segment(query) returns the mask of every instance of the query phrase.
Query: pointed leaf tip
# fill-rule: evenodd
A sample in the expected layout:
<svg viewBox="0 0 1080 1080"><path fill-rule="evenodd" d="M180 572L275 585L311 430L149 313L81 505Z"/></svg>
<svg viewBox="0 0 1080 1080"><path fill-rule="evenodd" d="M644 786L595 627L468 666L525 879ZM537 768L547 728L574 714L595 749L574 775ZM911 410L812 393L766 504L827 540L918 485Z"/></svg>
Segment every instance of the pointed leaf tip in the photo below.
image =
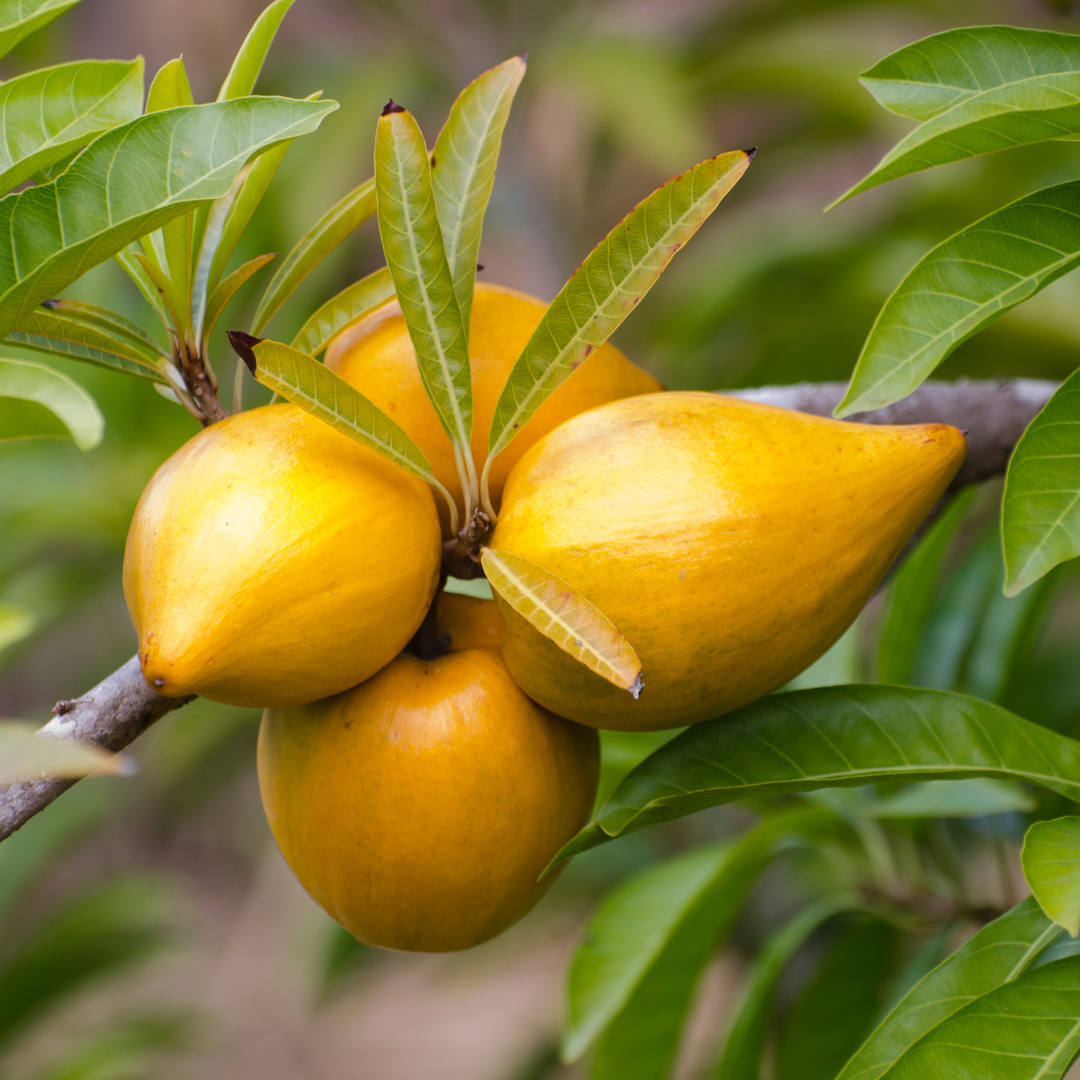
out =
<svg viewBox="0 0 1080 1080"><path fill-rule="evenodd" d="M744 151L749 161L752 161L755 157L759 149L756 146Z"/></svg>
<svg viewBox="0 0 1080 1080"><path fill-rule="evenodd" d="M386 116L393 113L402 113L406 111L405 108L394 102L392 98L390 98L380 114L382 116Z"/></svg>
<svg viewBox="0 0 1080 1080"><path fill-rule="evenodd" d="M527 50L517 55L521 59L523 63L527 63L529 54Z"/></svg>
<svg viewBox="0 0 1080 1080"><path fill-rule="evenodd" d="M253 351L254 347L261 343L264 339L250 335L245 332L229 330L226 335L233 349L244 362L254 377L256 374L257 362Z"/></svg>

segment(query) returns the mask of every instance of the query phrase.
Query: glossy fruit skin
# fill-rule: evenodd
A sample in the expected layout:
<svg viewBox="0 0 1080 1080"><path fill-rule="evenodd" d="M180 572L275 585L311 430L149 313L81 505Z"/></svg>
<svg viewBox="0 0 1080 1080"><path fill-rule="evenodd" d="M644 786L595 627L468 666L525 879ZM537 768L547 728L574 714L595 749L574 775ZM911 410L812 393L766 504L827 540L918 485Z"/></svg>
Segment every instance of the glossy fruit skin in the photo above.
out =
<svg viewBox="0 0 1080 1080"><path fill-rule="evenodd" d="M500 600L507 667L527 693L546 708L584 724L618 730L660 730L721 716L782 686L826 651L849 625L962 463L967 447L961 432L945 425L884 427L839 422L713 394L677 392L618 401L577 417L542 439L521 459L508 480L492 546L521 555L562 578L606 614L634 647L643 665L644 689L638 701L576 663Z"/></svg>
<svg viewBox="0 0 1080 1080"><path fill-rule="evenodd" d="M428 662L403 654L366 683L336 697L301 708L267 710L260 729L257 764L264 809L279 848L303 886L326 911L365 944L398 950L440 952L466 949L494 937L530 911L559 874L537 880L549 860L589 819L597 786L600 750L596 732L545 712L524 695L507 672L498 648L454 648L448 655ZM465 644L488 639L497 620L492 602L445 594L438 603L454 610L438 626Z"/></svg>
<svg viewBox="0 0 1080 1080"><path fill-rule="evenodd" d="M437 588L441 554L437 515L430 487L294 405L275 405L230 416L199 433L163 464L142 494L129 532L124 559L124 591L136 630L144 678L161 694L174 697L195 693L218 701L253 707L298 704L328 696L363 681L395 657L415 633Z"/></svg>
<svg viewBox="0 0 1080 1080"><path fill-rule="evenodd" d="M438 479L451 492L463 512L462 492L450 442L421 384L411 341L397 302L391 301L339 336L326 351L325 365L339 374L401 425L426 454ZM470 364L473 382L474 415L471 445L478 476L487 460L488 435L496 403L510 371L548 306L536 298L506 288L477 283L470 324ZM574 415L613 400L662 390L662 385L631 362L611 344L604 344L546 401L494 463L489 479L492 502L497 511L507 475L526 450L546 433ZM439 511L445 539L450 539L448 510L439 499Z"/></svg>

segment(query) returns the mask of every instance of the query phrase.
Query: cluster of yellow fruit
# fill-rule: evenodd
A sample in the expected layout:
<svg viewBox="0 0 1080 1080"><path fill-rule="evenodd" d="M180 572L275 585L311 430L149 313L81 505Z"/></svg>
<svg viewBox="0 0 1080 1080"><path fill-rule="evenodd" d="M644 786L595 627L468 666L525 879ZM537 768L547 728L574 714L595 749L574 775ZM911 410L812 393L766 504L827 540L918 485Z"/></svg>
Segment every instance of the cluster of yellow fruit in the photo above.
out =
<svg viewBox="0 0 1080 1080"><path fill-rule="evenodd" d="M557 575L609 617L638 652L646 689L639 701L579 663L497 595L495 602L444 593L438 600L436 627L448 652L429 660L406 652L438 593L449 516L426 485L292 404L243 412L202 431L159 469L139 503L125 553L124 583L145 677L159 692L266 708L259 739L259 784L274 837L300 881L330 914L367 944L428 952L467 948L498 934L531 908L557 876L539 876L559 848L589 819L600 769L597 728L656 731L716 717L779 687L823 653L840 636L961 464L964 436L948 426L870 427L815 418L706 393L668 393L611 345L603 345L548 399L491 469L490 492L499 519L489 546L523 557ZM422 386L409 333L393 300L337 338L325 363L399 423L425 452L439 481L464 505L452 450ZM487 457L483 439L507 375L546 310L542 302L499 287L476 287L469 341L475 421L472 449L478 469Z"/></svg>

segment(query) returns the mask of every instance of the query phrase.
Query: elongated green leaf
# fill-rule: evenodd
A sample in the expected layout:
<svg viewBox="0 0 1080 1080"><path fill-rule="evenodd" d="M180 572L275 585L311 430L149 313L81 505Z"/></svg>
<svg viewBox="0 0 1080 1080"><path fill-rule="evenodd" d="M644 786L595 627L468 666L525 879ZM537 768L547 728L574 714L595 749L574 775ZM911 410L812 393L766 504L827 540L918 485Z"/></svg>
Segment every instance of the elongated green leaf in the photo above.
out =
<svg viewBox="0 0 1080 1080"><path fill-rule="evenodd" d="M36 622L33 614L29 609L16 605L0 603L0 652L28 636L34 629Z"/></svg>
<svg viewBox="0 0 1080 1080"><path fill-rule="evenodd" d="M1029 812L1035 808L1035 801L1026 791L1014 784L987 778L975 778L961 781L943 780L911 785L896 794L875 800L858 811L865 816L884 818L958 818L984 816L1012 812Z"/></svg>
<svg viewBox="0 0 1080 1080"><path fill-rule="evenodd" d="M99 134L139 116L142 108L143 62L140 58L130 62L108 61L81 61L35 71L0 84L0 193L6 193L34 175L71 155Z"/></svg>
<svg viewBox="0 0 1080 1080"><path fill-rule="evenodd" d="M249 98L236 101L169 110L138 118L97 138L54 183L5 196L0 206L0 334L5 334L41 301L55 295L86 270L123 249L134 238L160 226L201 203L224 195L247 160L275 143L314 130L336 102L303 102L281 98Z"/></svg>
<svg viewBox="0 0 1080 1080"><path fill-rule="evenodd" d="M368 180L350 192L326 212L298 242L285 258L269 284L261 300L253 322L253 333L260 334L290 295L316 266L376 211L376 200L373 180Z"/></svg>
<svg viewBox="0 0 1080 1080"><path fill-rule="evenodd" d="M513 99L525 73L525 58L516 56L481 75L464 89L458 97L438 138L431 159L431 174L437 212L447 258L464 327L469 328L477 260L484 218L494 179L503 134Z"/></svg>
<svg viewBox="0 0 1080 1080"><path fill-rule="evenodd" d="M924 121L884 157L874 170L832 205L892 179L940 165L1016 146L1080 135L1080 40L1074 35L999 26L985 26L950 31L923 39L882 60L860 79L890 111Z"/></svg>
<svg viewBox="0 0 1080 1080"><path fill-rule="evenodd" d="M1002 505L1002 531L1006 572L1005 593L1010 596L1017 595L1056 566L1080 554L1080 374L1078 370L1058 390L1025 431L1010 459Z"/></svg>
<svg viewBox="0 0 1080 1080"><path fill-rule="evenodd" d="M630 692L636 700L642 690L642 665L632 646L604 614L564 581L520 556L507 551L484 548L481 554L483 568L496 596L562 649L592 671L613 684Z"/></svg>
<svg viewBox="0 0 1080 1080"><path fill-rule="evenodd" d="M1042 910L1053 922L1062 927L1075 939L1080 931L1080 817L1070 816L1050 821L1035 822L1026 833L1021 859L1025 877Z"/></svg>
<svg viewBox="0 0 1080 1080"><path fill-rule="evenodd" d="M218 94L217 102L243 97L252 93L268 52L282 20L295 0L276 0L261 13L246 37Z"/></svg>
<svg viewBox="0 0 1080 1080"><path fill-rule="evenodd" d="M292 347L316 357L325 350L334 337L364 317L373 310L395 296L394 284L388 268L383 267L350 285L317 309L300 330L292 342Z"/></svg>
<svg viewBox="0 0 1080 1080"><path fill-rule="evenodd" d="M1043 914L1034 898L1029 898L982 929L911 989L890 1012L843 1069L836 1080L879 1080L887 1075L893 1079L895 1066L928 1036L964 1007L1021 975L1042 951L1062 933Z"/></svg>
<svg viewBox="0 0 1080 1080"><path fill-rule="evenodd" d="M1037 191L985 217L934 248L907 274L880 312L859 357L848 391L836 410L837 417L883 407L902 398L918 387L957 346L1080 263L1080 182L1073 181Z"/></svg>
<svg viewBox="0 0 1080 1080"><path fill-rule="evenodd" d="M41 306L59 317L80 322L107 330L111 335L123 338L138 346L145 352L167 359L169 355L158 342L135 323L112 311L85 302L58 299L45 301Z"/></svg>
<svg viewBox="0 0 1080 1080"><path fill-rule="evenodd" d="M92 397L80 386L68 377L45 366L32 362L0 358L0 402L6 405L8 399L46 410L61 421L66 432L81 450L90 450L101 442L104 430L104 420ZM22 414L5 409L0 415L0 440L15 438L54 437L58 434L52 425L43 425L31 409Z"/></svg>
<svg viewBox="0 0 1080 1080"><path fill-rule="evenodd" d="M207 305L202 332L204 342L208 339L225 308L236 292L253 274L278 256L274 253L268 253L248 261L224 279L215 290Z"/></svg>
<svg viewBox="0 0 1080 1080"><path fill-rule="evenodd" d="M826 897L810 906L769 938L755 963L745 988L715 1074L715 1080L758 1080L775 985L779 977L807 938L826 921L844 910L856 906L855 900L848 896Z"/></svg>
<svg viewBox="0 0 1080 1080"><path fill-rule="evenodd" d="M35 724L0 720L0 785L44 777L82 777L97 772L103 774L122 775L131 772L130 760L94 747L37 735L38 728Z"/></svg>
<svg viewBox="0 0 1080 1080"><path fill-rule="evenodd" d="M996 706L957 694L911 688L853 685L772 695L715 721L695 725L659 749L628 775L601 810L594 826L559 856L642 827L752 795L860 785L880 781L914 781L985 776L1031 782L1080 802L1080 744L1018 717Z"/></svg>
<svg viewBox="0 0 1080 1080"><path fill-rule="evenodd" d="M589 924L585 941L573 957L568 978L568 1018L562 1041L562 1056L574 1062L608 1028L606 1059L617 1066L621 1044L633 1058L639 1042L632 1034L633 1049L624 1035L645 1023L654 1066L666 1061L672 1049L672 1032L677 1040L692 991L704 965L737 914L746 890L771 857L786 844L836 827L836 818L820 807L801 807L775 815L734 841L703 847L650 868L619 887L605 902Z"/></svg>
<svg viewBox="0 0 1080 1080"><path fill-rule="evenodd" d="M0 0L0 56L6 55L23 39L44 26L77 4L80 0Z"/></svg>
<svg viewBox="0 0 1080 1080"><path fill-rule="evenodd" d="M671 180L636 206L582 263L551 304L510 373L496 406L489 435L488 465L552 393L609 337L659 277L677 251L692 237L742 175L752 159L752 152L736 151L707 160Z"/></svg>
<svg viewBox="0 0 1080 1080"><path fill-rule="evenodd" d="M133 257L141 266L163 300L173 325L182 337L190 336L184 332L188 330L186 318L188 308L187 299L180 285L173 280L167 269L168 253L161 262L136 251ZM166 230L160 230L157 234L161 238Z"/></svg>
<svg viewBox="0 0 1080 1080"><path fill-rule="evenodd" d="M895 575L887 593L877 648L879 680L884 683L903 684L911 682L920 638L932 610L945 554L975 495L975 487L963 491L933 525Z"/></svg>
<svg viewBox="0 0 1080 1080"><path fill-rule="evenodd" d="M165 328L169 329L172 325L168 313L157 289L136 257L138 244L132 244L113 255L113 259L117 262L139 290Z"/></svg>
<svg viewBox="0 0 1080 1080"><path fill-rule="evenodd" d="M257 379L276 393L306 410L344 434L381 454L413 475L438 487L427 458L402 428L346 382L319 362L287 345L268 340L257 341L230 331L230 342Z"/></svg>
<svg viewBox="0 0 1080 1080"><path fill-rule="evenodd" d="M895 966L897 935L893 928L876 919L860 919L847 929L826 956L815 975L800 993L784 1020L777 1046L775 1080L833 1080L872 1028L882 1002L884 986Z"/></svg>

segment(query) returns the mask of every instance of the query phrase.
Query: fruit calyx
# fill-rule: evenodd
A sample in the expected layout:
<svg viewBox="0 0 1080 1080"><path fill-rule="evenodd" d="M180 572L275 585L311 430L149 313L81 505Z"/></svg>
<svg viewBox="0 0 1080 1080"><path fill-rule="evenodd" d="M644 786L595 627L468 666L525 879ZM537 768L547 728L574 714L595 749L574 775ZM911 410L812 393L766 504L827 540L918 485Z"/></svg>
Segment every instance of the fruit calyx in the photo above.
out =
<svg viewBox="0 0 1080 1080"><path fill-rule="evenodd" d="M480 563L480 553L494 529L494 521L481 507L474 507L467 523L458 533L458 537L443 543L443 574L465 580L469 580L485 576Z"/></svg>

